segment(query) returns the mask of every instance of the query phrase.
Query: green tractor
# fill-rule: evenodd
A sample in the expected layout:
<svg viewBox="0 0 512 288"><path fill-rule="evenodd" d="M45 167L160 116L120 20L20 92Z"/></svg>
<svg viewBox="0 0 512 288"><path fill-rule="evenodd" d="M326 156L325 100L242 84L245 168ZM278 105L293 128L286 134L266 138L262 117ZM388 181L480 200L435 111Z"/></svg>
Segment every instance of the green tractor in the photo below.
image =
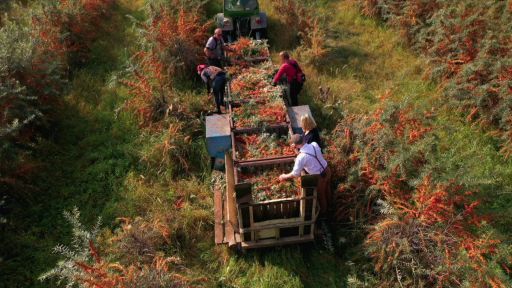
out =
<svg viewBox="0 0 512 288"><path fill-rule="evenodd" d="M222 29L225 42L232 42L242 36L245 37L250 37L258 40L266 38L267 20L267 15L259 10L259 4L257 0L224 0L224 12L217 14L216 19L217 27Z"/></svg>

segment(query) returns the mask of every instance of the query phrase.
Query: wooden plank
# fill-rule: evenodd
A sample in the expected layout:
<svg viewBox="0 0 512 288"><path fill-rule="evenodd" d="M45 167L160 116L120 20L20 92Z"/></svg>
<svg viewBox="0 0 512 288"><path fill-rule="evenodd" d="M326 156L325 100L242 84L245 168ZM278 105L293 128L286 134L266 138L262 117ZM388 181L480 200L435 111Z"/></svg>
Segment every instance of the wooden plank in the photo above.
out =
<svg viewBox="0 0 512 288"><path fill-rule="evenodd" d="M227 208L226 227L226 234L229 247L237 245L235 236L235 232L238 232L238 214L236 206L235 193L235 189L234 170L233 161L230 153L225 153L226 179L226 204Z"/></svg>
<svg viewBox="0 0 512 288"><path fill-rule="evenodd" d="M234 232L232 228L227 219L227 213L228 215L227 206L227 202L226 195L224 195L223 202L223 216L224 236L224 242L222 243L226 243L228 244L233 242L234 236Z"/></svg>
<svg viewBox="0 0 512 288"><path fill-rule="evenodd" d="M275 238L274 239L277 237L275 228L273 229L263 229L256 232L258 233L254 233L257 235L256 241L263 241L259 239Z"/></svg>
<svg viewBox="0 0 512 288"><path fill-rule="evenodd" d="M242 242L242 248L245 249L251 249L269 247L280 246L285 245L305 243L314 241L314 239L313 235L307 235L302 237L298 236L285 237L278 239L280 240L272 239L267 239L261 240L257 242Z"/></svg>
<svg viewBox="0 0 512 288"><path fill-rule="evenodd" d="M298 221L294 223L288 223L274 224L265 226L246 228L240 228L240 233L244 233L262 230L268 229L283 228L287 228L298 227L301 225L310 225L315 224L313 220L309 221Z"/></svg>
<svg viewBox="0 0 512 288"><path fill-rule="evenodd" d="M254 224L254 214L253 207L251 206L248 207L249 211L249 219L250 223L249 228L253 228ZM251 232L251 239L249 240L257 240L256 236L254 232Z"/></svg>
<svg viewBox="0 0 512 288"><path fill-rule="evenodd" d="M278 156L280 157L267 158L263 159L251 160L247 160L241 161L237 163L236 164L237 167L249 167L264 166L278 164L289 163L293 163L295 159L295 156Z"/></svg>
<svg viewBox="0 0 512 288"><path fill-rule="evenodd" d="M218 189L215 189L214 194L214 204L215 226L215 243L218 244L222 244L224 241L224 227L223 206L222 191Z"/></svg>

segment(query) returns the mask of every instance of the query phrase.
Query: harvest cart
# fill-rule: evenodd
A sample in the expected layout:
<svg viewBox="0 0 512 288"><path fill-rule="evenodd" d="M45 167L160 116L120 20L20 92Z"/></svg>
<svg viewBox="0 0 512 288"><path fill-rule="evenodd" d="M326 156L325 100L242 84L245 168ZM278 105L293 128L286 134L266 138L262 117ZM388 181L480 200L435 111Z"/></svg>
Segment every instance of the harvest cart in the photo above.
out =
<svg viewBox="0 0 512 288"><path fill-rule="evenodd" d="M283 98L282 90L267 89L265 93L278 93L264 100L251 98L243 99L232 94L231 80L227 85L227 95L226 99L228 114L206 116L206 139L208 151L213 160L214 167L223 171L222 176L214 187L215 243L243 250L308 242L314 241L315 222L319 212L316 187L318 179L317 175L302 176L300 181L278 182L277 174L290 172L296 155L286 150L288 146L287 136L294 133L300 133L300 116L311 113L309 106L287 107ZM251 85L242 86L250 97L256 92L261 98L261 82L247 80ZM255 62L271 60L268 58L245 60L243 65L234 70L239 72L238 77ZM265 138L268 133L278 135L285 138L284 143L277 140ZM256 136L251 138L247 135Z"/></svg>
<svg viewBox="0 0 512 288"><path fill-rule="evenodd" d="M225 190L219 186L214 190L215 218L215 244L226 244L230 247L249 249L309 242L314 240L314 234L315 222L319 211L317 201L316 185L318 180L316 175L307 175L301 177L300 193L296 197L284 198L258 202L253 200L251 183L237 183L235 179L235 172L241 167L236 167L229 152L225 158L226 170L225 174L226 180ZM253 161L249 163L244 163L245 167L249 167L253 169L270 169L279 166L288 168L293 163L293 159L264 159Z"/></svg>

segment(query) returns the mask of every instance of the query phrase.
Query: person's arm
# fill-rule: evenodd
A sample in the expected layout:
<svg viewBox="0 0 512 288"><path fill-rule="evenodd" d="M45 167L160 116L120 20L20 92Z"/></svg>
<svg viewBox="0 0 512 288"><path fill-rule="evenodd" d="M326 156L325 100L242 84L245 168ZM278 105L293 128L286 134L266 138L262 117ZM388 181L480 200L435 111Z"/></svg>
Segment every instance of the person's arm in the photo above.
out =
<svg viewBox="0 0 512 288"><path fill-rule="evenodd" d="M231 52L235 52L235 49L231 48L229 45L225 44L224 43L223 49L224 47L224 50Z"/></svg>
<svg viewBox="0 0 512 288"><path fill-rule="evenodd" d="M201 74L202 75L200 75L203 81L206 85L207 93L208 94L210 93L211 85L210 86L209 76L207 74L206 68Z"/></svg>
<svg viewBox="0 0 512 288"><path fill-rule="evenodd" d="M213 58L212 53L213 55L213 51L211 50L207 47L205 47L204 50L204 52L208 59L209 58Z"/></svg>
<svg viewBox="0 0 512 288"><path fill-rule="evenodd" d="M277 84L285 72L285 64L282 64L280 68L273 80L272 82L273 84Z"/></svg>
<svg viewBox="0 0 512 288"><path fill-rule="evenodd" d="M223 39L220 40L222 46L221 46L223 50L231 52L235 52L235 49L231 48L228 44L225 43Z"/></svg>
<svg viewBox="0 0 512 288"><path fill-rule="evenodd" d="M293 170L289 173L280 175L279 178L280 181L284 181L288 179L301 177L300 176L302 171L304 167L304 159L302 156L302 154L299 154L296 159L294 165Z"/></svg>

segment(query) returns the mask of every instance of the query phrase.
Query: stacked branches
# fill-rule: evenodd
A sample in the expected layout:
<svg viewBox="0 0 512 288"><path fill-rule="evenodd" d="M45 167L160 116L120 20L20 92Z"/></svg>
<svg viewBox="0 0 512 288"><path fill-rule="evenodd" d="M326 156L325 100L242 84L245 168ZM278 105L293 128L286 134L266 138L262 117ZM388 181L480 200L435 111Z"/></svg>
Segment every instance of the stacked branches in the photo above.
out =
<svg viewBox="0 0 512 288"><path fill-rule="evenodd" d="M241 181L247 183L252 183L252 200L255 202L261 202L269 200L285 199L290 198L296 198L300 196L300 179L295 179L291 181L280 181L277 177L284 172L283 169L273 169L251 173L241 173Z"/></svg>
<svg viewBox="0 0 512 288"><path fill-rule="evenodd" d="M284 91L282 86L272 86L271 84L274 67L269 61L259 65L260 66L247 68L240 71L233 71L237 74L231 82L231 90L234 100L241 103L233 109L232 119L236 128L258 127L262 127L274 124L281 124L286 122L286 108L282 97Z"/></svg>
<svg viewBox="0 0 512 288"><path fill-rule="evenodd" d="M179 98L173 86L187 75L192 75L195 70L195 65L203 59L202 47L207 36L209 24L202 21L197 7L187 11L179 6L149 5L148 9L149 19L144 23L140 23L139 36L141 46L131 59L127 69L128 75L121 82L127 86L133 98L127 103L128 108L136 113L142 127L149 127L168 116L185 117L187 113L186 108L180 103Z"/></svg>

